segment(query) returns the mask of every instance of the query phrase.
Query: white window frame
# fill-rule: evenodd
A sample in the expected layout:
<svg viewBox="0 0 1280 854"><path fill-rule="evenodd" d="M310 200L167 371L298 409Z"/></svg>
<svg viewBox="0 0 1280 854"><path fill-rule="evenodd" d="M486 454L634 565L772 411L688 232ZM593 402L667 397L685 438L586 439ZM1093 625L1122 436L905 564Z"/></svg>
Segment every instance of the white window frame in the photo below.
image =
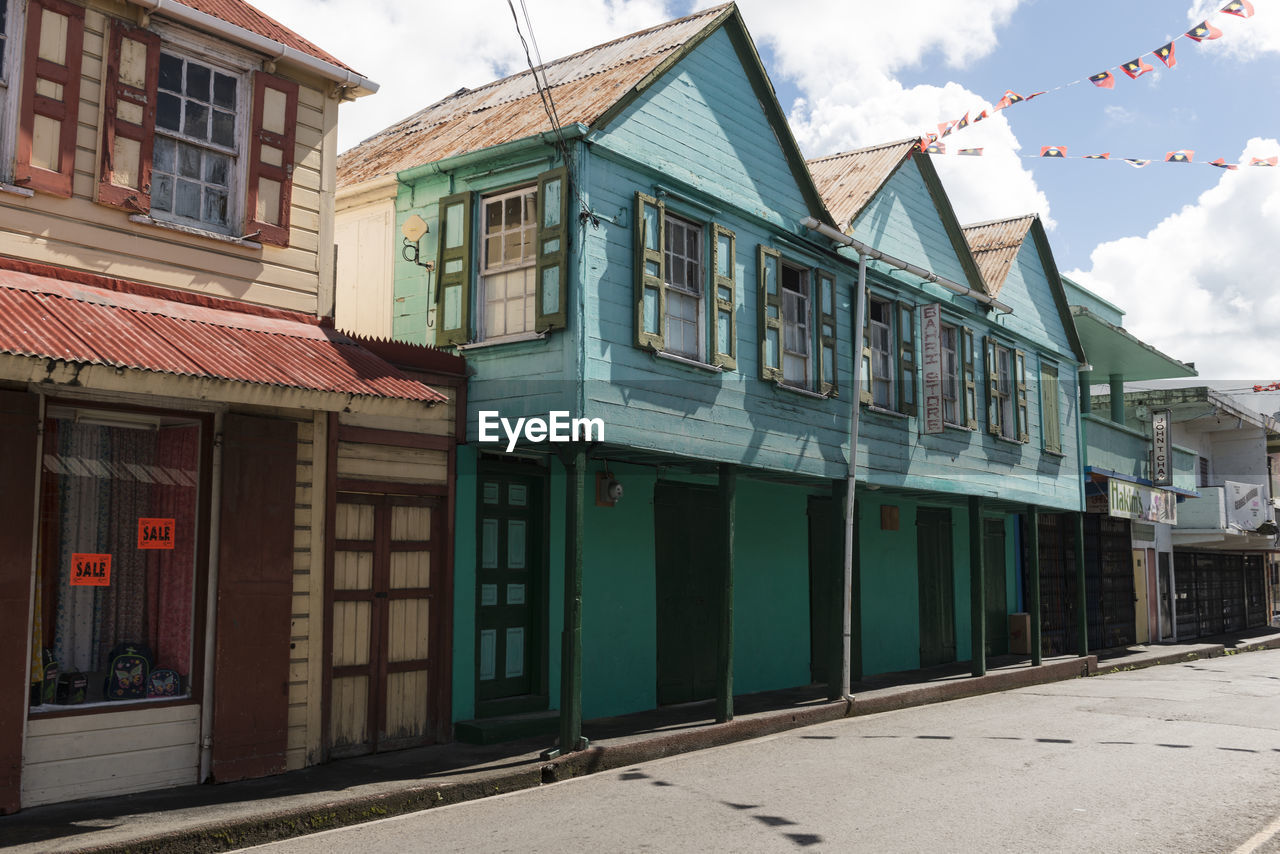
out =
<svg viewBox="0 0 1280 854"><path fill-rule="evenodd" d="M784 261L779 264L779 294L781 301L782 334L780 344L782 352L780 361L783 374L783 384L806 389L812 387L813 373L813 277L809 268ZM792 365L799 363L803 370L803 378L787 377L788 358ZM805 349L803 353L787 346L789 336L804 344ZM788 287L789 273L795 275L797 284L801 286L800 290Z"/></svg>
<svg viewBox="0 0 1280 854"><path fill-rule="evenodd" d="M701 362L706 361L706 333L705 295L707 287L706 230L704 225L673 213L669 209L665 212L663 241L664 263L664 287L666 291L666 311L663 320L663 349L666 353ZM676 301L692 302L694 307L693 330L695 341L694 348L678 348L673 345L672 320L687 326L689 319L685 317L675 317L672 308L673 296ZM685 247L696 246L697 257L673 251L671 236L673 228L686 232ZM674 282L676 268L684 269L686 281L682 284ZM688 233L693 233L694 240L690 243ZM691 265L694 273L688 272Z"/></svg>
<svg viewBox="0 0 1280 854"><path fill-rule="evenodd" d="M25 48L26 3L19 0L0 0L5 9L6 27L4 57L0 67L0 189L17 190L7 183L14 178L14 161L20 109L22 58ZM22 190L22 195L29 195L32 191Z"/></svg>
<svg viewBox="0 0 1280 854"><path fill-rule="evenodd" d="M536 324L537 274L537 220L538 212L537 183L507 188L481 195L478 206L480 225L478 232L479 272L476 278L476 305L479 316L476 324L479 341L498 341L526 337L533 332ZM529 238L524 244L526 253L514 262L499 262L493 266L489 264L487 245L490 236L485 207L493 203L505 203L508 199L530 197L531 211L526 205L521 205L522 217L520 231L528 232ZM490 280L524 271L525 277L523 327L515 331L506 328L499 334L488 327ZM503 234L514 232L504 223ZM510 299L504 297L503 303L510 303Z"/></svg>
<svg viewBox="0 0 1280 854"><path fill-rule="evenodd" d="M898 407L896 358L898 346L895 325L896 304L891 300L882 299L873 295L867 301L867 346L871 354L871 402L874 407L895 412ZM888 322L872 318L874 308L882 308ZM877 393L883 389L888 399L882 402ZM884 370L877 370L878 363L884 365ZM877 339L882 336L883 342Z"/></svg>

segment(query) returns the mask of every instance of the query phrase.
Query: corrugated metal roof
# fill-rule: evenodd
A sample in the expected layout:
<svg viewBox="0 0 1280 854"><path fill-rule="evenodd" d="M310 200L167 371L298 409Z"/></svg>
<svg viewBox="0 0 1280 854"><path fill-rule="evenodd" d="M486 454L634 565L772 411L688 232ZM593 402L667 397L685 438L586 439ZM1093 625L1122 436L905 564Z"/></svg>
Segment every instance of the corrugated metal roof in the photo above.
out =
<svg viewBox="0 0 1280 854"><path fill-rule="evenodd" d="M1005 281L1014 259L1026 238L1029 229L1037 217L1031 214L1006 220L979 223L963 227L963 231L990 294L997 297Z"/></svg>
<svg viewBox="0 0 1280 854"><path fill-rule="evenodd" d="M919 139L907 139L809 160L807 164L823 200L834 220L842 229L846 229L883 185L909 156L911 152L919 143Z"/></svg>
<svg viewBox="0 0 1280 854"><path fill-rule="evenodd" d="M260 35L347 70L352 69L319 47L242 0L173 0L176 2Z"/></svg>
<svg viewBox="0 0 1280 854"><path fill-rule="evenodd" d="M529 70L475 89L464 89L390 127L339 156L339 185L353 185L451 156L510 142L552 129ZM666 59L733 5L729 4L708 9L548 63L542 66L562 127L577 123L591 125Z"/></svg>
<svg viewBox="0 0 1280 854"><path fill-rule="evenodd" d="M445 395L413 379L339 332L319 325L305 315L269 310L259 312L237 311L228 300L224 309L205 297L194 303L148 295L146 286L139 286L140 294L8 269L0 271L0 353L37 357L308 390L429 402L446 401ZM120 285L116 279L103 283Z"/></svg>

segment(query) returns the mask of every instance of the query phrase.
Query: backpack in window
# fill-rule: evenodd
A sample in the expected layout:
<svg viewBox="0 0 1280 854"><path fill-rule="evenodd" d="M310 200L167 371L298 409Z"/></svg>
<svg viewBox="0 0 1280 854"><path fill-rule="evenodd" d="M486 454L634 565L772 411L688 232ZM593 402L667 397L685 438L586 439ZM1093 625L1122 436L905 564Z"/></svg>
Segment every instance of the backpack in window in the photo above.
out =
<svg viewBox="0 0 1280 854"><path fill-rule="evenodd" d="M124 642L114 646L108 656L108 667L104 685L104 697L108 700L124 700L145 698L147 694L147 682L153 658L150 650L145 644Z"/></svg>
<svg viewBox="0 0 1280 854"><path fill-rule="evenodd" d="M164 668L158 668L151 671L148 679L147 698L164 697L173 697L181 694L181 677L175 670Z"/></svg>

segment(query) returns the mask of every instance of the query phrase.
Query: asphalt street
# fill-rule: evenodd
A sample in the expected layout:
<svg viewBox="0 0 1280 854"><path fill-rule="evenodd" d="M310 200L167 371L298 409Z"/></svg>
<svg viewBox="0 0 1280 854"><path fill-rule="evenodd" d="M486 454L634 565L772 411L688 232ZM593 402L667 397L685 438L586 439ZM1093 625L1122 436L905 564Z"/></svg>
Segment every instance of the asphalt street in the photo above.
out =
<svg viewBox="0 0 1280 854"><path fill-rule="evenodd" d="M276 854L354 850L513 852L856 851L1023 852L1222 852L1226 854L1280 854L1280 651L1238 655L1060 683L830 723L535 789L322 833L252 849Z"/></svg>

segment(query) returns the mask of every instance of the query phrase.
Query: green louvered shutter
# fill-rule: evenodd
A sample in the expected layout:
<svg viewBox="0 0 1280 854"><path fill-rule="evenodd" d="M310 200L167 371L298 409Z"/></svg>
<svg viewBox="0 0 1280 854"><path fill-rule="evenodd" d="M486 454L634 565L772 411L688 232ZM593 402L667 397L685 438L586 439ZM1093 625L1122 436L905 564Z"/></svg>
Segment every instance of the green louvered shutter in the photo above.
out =
<svg viewBox="0 0 1280 854"><path fill-rule="evenodd" d="M897 305L898 358L897 362L898 412L913 416L917 414L916 395L916 349L915 340L914 307L900 301Z"/></svg>
<svg viewBox="0 0 1280 854"><path fill-rule="evenodd" d="M837 370L836 356L837 345L835 301L836 303L836 281L834 273L818 268L816 275L818 286L818 321L819 349L818 372L819 382L818 389L823 395L838 396Z"/></svg>
<svg viewBox="0 0 1280 854"><path fill-rule="evenodd" d="M470 315L472 268L472 201L470 193L460 193L443 198L439 203L440 236L437 265L436 324L436 346L466 344L470 339Z"/></svg>
<svg viewBox="0 0 1280 854"><path fill-rule="evenodd" d="M1029 442L1029 419L1028 388L1026 372L1026 359L1024 351L1016 350L1015 354L1016 404L1017 435L1020 442L1025 443Z"/></svg>
<svg viewBox="0 0 1280 854"><path fill-rule="evenodd" d="M967 428L973 430L977 429L976 369L975 362L975 349L973 333L969 328L962 328L962 335L964 386L964 398L963 405L964 423Z"/></svg>
<svg viewBox="0 0 1280 854"><path fill-rule="evenodd" d="M997 358L996 345L992 337L986 336L985 343L986 366L988 383L988 432L994 435L1001 435L1001 410L999 392L999 374Z"/></svg>
<svg viewBox="0 0 1280 854"><path fill-rule="evenodd" d="M553 329L561 329L567 327L567 268L569 233L567 225L568 216L569 180L567 168L560 168L541 174L538 179L537 272L537 292L535 330L541 332Z"/></svg>
<svg viewBox="0 0 1280 854"><path fill-rule="evenodd" d="M713 279L714 297L711 303L714 307L712 323L712 338L714 345L712 364L731 370L736 370L736 343L737 339L736 316L736 238L733 231L717 224L712 226L713 242Z"/></svg>
<svg viewBox="0 0 1280 854"><path fill-rule="evenodd" d="M637 346L659 350L664 348L665 294L664 290L665 272L664 234L665 228L665 207L663 203L643 193L637 193L635 233L635 268L636 340Z"/></svg>
<svg viewBox="0 0 1280 854"><path fill-rule="evenodd" d="M780 286L780 253L760 244L758 256L758 303L761 376L762 380L779 382L783 381L782 356L782 310Z"/></svg>

